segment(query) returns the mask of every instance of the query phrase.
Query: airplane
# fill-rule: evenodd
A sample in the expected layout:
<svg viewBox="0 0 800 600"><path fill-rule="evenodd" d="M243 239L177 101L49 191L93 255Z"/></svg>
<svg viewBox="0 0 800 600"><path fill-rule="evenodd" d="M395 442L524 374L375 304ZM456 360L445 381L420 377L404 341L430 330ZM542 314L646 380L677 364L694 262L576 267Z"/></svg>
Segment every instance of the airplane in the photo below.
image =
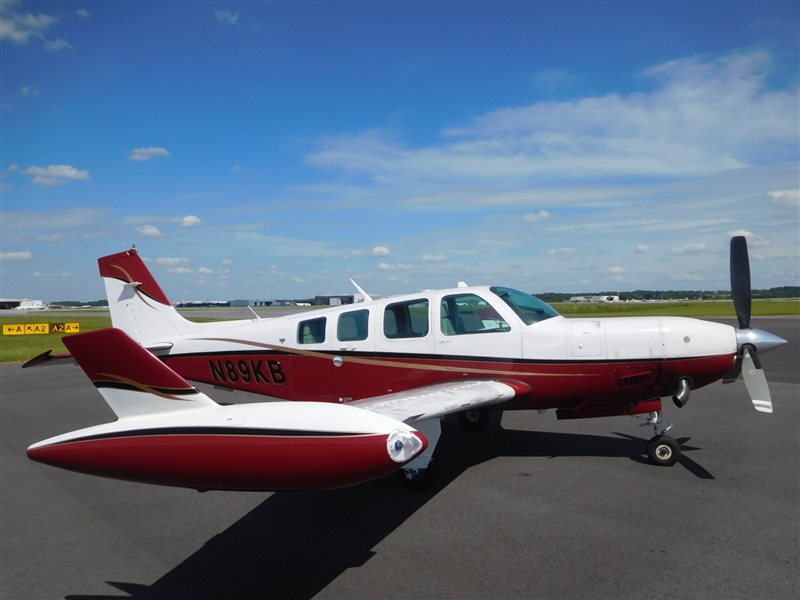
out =
<svg viewBox="0 0 800 600"><path fill-rule="evenodd" d="M100 258L99 269L106 288L113 326L127 333L185 379L260 394L282 401L317 402L372 410L412 425L427 438L427 447L399 470L403 481L411 487L427 487L435 477L433 455L441 433L440 420L456 412L463 426L478 430L489 422L489 410L555 410L558 420L629 415L643 416L654 433L645 450L652 464L672 467L682 455L679 443L665 433L673 426L663 416L662 399L671 397L677 408L685 406L692 391L721 379L728 383L742 376L756 411L772 413L772 402L759 355L786 342L781 337L750 327L751 299L749 261L745 237L731 238L731 289L739 327L682 317L565 318L537 297L503 286L466 286L374 299L362 291L364 302L273 318L197 323L184 319L169 301L135 248ZM27 366L66 358L47 353L28 361Z"/></svg>

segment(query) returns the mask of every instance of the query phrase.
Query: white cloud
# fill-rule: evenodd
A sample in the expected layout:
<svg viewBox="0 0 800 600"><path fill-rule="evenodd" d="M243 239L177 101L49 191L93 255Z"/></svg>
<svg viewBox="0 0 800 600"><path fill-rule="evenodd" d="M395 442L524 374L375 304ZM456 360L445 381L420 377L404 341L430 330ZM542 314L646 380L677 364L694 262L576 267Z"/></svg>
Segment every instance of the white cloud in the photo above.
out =
<svg viewBox="0 0 800 600"><path fill-rule="evenodd" d="M86 8L80 8L74 13L78 16L82 18L90 18L91 16L89 12Z"/></svg>
<svg viewBox="0 0 800 600"><path fill-rule="evenodd" d="M20 92L23 96L35 97L39 96L41 92L40 92L39 88L34 85L27 85L21 87Z"/></svg>
<svg viewBox="0 0 800 600"><path fill-rule="evenodd" d="M407 271L415 269L414 265L409 264L395 263L391 263L381 262L376 268L382 271Z"/></svg>
<svg viewBox="0 0 800 600"><path fill-rule="evenodd" d="M656 65L643 73L652 84L652 91L589 97L500 109L478 117L465 125L445 131L446 141L433 146L413 148L375 131L329 140L306 159L314 166L364 174L376 183L399 186L426 183L481 181L507 185L548 177L583 178L622 176L674 177L704 175L771 161L793 160L798 120L798 88L774 91L765 85L772 66L768 52L733 53L709 60L693 57Z"/></svg>
<svg viewBox="0 0 800 600"><path fill-rule="evenodd" d="M529 223L538 222L550 219L551 213L545 210L541 210L537 213L533 213L533 212L525 214L522 218L523 221Z"/></svg>
<svg viewBox="0 0 800 600"><path fill-rule="evenodd" d="M35 277L45 278L60 277L70 277L74 274L71 272L58 272L60 273L48 272L35 271L31 274Z"/></svg>
<svg viewBox="0 0 800 600"><path fill-rule="evenodd" d="M203 223L202 219L194 215L188 215L180 218L180 225L184 227L191 227L199 225Z"/></svg>
<svg viewBox="0 0 800 600"><path fill-rule="evenodd" d="M786 189L784 190L776 190L768 192L768 194L774 203L792 208L796 208L800 206L800 189Z"/></svg>
<svg viewBox="0 0 800 600"><path fill-rule="evenodd" d="M444 262L448 260L448 256L442 252L437 254L426 254L421 257L422 262Z"/></svg>
<svg viewBox="0 0 800 600"><path fill-rule="evenodd" d="M0 260L8 262L25 261L32 259L32 253L29 251L18 251L16 252L0 252Z"/></svg>
<svg viewBox="0 0 800 600"><path fill-rule="evenodd" d="M58 38L58 39L46 41L44 45L45 49L50 52L55 52L66 49L73 49L72 45L64 39Z"/></svg>
<svg viewBox="0 0 800 600"><path fill-rule="evenodd" d="M212 274L216 272L209 268L205 267L201 267L197 269L197 273L203 275Z"/></svg>
<svg viewBox="0 0 800 600"><path fill-rule="evenodd" d="M2 10L3 15L0 19L0 39L6 40L18 44L27 44L31 38L44 39L44 32L53 25L60 21L51 15L42 14L34 15L30 13L21 14L14 11L10 11L5 8L9 5L3 2Z"/></svg>
<svg viewBox="0 0 800 600"><path fill-rule="evenodd" d="M138 233L146 237L155 238L164 238L165 236L163 232L157 227L149 224L145 224L134 228Z"/></svg>
<svg viewBox="0 0 800 600"><path fill-rule="evenodd" d="M671 248L668 252L672 255L694 255L702 253L706 250L707 246L705 243L688 243L681 246Z"/></svg>
<svg viewBox="0 0 800 600"><path fill-rule="evenodd" d="M97 230L104 222L111 218L108 210L102 209L77 207L60 210L34 211L10 211L2 213L4 235L8 235L8 231L28 235L44 231L48 231L70 229L80 231L80 235L86 235L85 232ZM60 239L55 239L51 241L60 241Z"/></svg>
<svg viewBox="0 0 800 600"><path fill-rule="evenodd" d="M172 155L168 150L162 147L143 147L139 148L134 148L128 158L134 161L148 161L155 157L168 157Z"/></svg>
<svg viewBox="0 0 800 600"><path fill-rule="evenodd" d="M194 271L192 269L185 267L174 267L167 270L171 273L182 274L194 274Z"/></svg>
<svg viewBox="0 0 800 600"><path fill-rule="evenodd" d="M221 262L221 264L225 265L229 265L233 264L234 261L230 259L223 259Z"/></svg>
<svg viewBox="0 0 800 600"><path fill-rule="evenodd" d="M285 276L288 274L277 265L273 264L270 268L269 272L263 271L262 270L261 274L276 276Z"/></svg>
<svg viewBox="0 0 800 600"><path fill-rule="evenodd" d="M89 172L85 170L81 170L69 165L50 165L46 167L36 166L32 166L25 169L26 174L33 176L33 183L37 185L48 186L55 186L63 184L70 180L89 180L90 176Z"/></svg>
<svg viewBox="0 0 800 600"><path fill-rule="evenodd" d="M649 245L643 244L641 244L637 246L636 251L637 254L645 254L649 252L651 248Z"/></svg>
<svg viewBox="0 0 800 600"><path fill-rule="evenodd" d="M238 22L239 18L239 12L234 13L226 10L215 10L214 15L216 19L222 22L234 25Z"/></svg>
<svg viewBox="0 0 800 600"><path fill-rule="evenodd" d="M618 265L615 265L609 269L609 272L614 274L618 274L626 272L624 268Z"/></svg>
<svg viewBox="0 0 800 600"><path fill-rule="evenodd" d="M190 259L183 257L161 257L155 259L156 265L172 267L190 263Z"/></svg>
<svg viewBox="0 0 800 600"><path fill-rule="evenodd" d="M560 247L562 248L551 249L547 250L547 254L553 256L561 257L565 257L572 256L578 253L578 249L573 247Z"/></svg>
<svg viewBox="0 0 800 600"><path fill-rule="evenodd" d="M371 251L372 256L379 257L384 257L390 255L390 249L386 246L380 245L374 247Z"/></svg>

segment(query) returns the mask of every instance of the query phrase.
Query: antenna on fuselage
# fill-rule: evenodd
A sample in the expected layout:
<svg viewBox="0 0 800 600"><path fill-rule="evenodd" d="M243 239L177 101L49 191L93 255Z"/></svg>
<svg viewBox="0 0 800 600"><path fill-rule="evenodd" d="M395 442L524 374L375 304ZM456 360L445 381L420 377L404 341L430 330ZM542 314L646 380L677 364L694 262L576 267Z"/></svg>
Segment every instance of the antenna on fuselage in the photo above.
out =
<svg viewBox="0 0 800 600"><path fill-rule="evenodd" d="M372 301L373 299L370 295L365 292L353 279L350 279L350 281L354 287L355 287L359 294L363 296L364 301Z"/></svg>

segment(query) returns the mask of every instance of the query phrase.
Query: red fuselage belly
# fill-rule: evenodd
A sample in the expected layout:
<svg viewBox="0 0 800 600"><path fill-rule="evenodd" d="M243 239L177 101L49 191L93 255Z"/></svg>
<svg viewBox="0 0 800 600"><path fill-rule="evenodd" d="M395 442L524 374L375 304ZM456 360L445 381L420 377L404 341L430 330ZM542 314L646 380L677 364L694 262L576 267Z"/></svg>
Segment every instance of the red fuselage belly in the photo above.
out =
<svg viewBox="0 0 800 600"><path fill-rule="evenodd" d="M688 378L695 389L717 380L730 371L735 357L733 353L709 356L654 360L586 360L562 361L500 360L488 358L395 355L368 353L316 353L312 356L287 353L258 351L211 354L174 355L164 357L170 367L188 379L288 400L334 402L356 400L461 379L515 379L530 385L534 393L515 399L503 409L534 409L570 407L587 400L594 405L624 404L671 395L677 378Z"/></svg>

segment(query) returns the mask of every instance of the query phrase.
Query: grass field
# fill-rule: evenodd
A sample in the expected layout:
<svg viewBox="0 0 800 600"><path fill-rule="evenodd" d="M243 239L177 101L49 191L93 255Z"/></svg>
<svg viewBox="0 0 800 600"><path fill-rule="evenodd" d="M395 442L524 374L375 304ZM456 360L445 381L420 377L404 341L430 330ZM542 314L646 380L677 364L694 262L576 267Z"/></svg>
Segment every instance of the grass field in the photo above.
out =
<svg viewBox="0 0 800 600"><path fill-rule="evenodd" d="M697 301L699 302L673 302L630 304L562 303L553 304L554 308L566 317L662 316L680 316L702 318L736 317L731 302ZM49 349L57 353L65 353L66 349L61 341L62 334L41 334L37 335L3 336L0 340L0 362L23 362ZM0 324L26 324L56 322L70 322L79 323L81 333L112 326L108 316L97 316L61 317L53 312L32 315L0 317ZM800 316L800 298L789 300L754 300L752 312L754 317L765 316ZM189 317L194 321L207 321L211 319ZM225 311L220 311L220 319L227 319Z"/></svg>

